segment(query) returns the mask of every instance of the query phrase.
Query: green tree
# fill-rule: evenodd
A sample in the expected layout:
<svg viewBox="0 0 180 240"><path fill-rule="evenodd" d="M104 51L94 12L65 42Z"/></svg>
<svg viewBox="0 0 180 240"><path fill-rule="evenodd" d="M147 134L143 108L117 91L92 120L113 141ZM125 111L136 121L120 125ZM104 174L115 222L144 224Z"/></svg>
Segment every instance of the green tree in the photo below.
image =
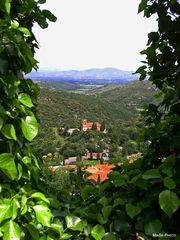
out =
<svg viewBox="0 0 180 240"><path fill-rule="evenodd" d="M24 75L30 72L33 68L37 70L37 62L34 58L35 49L39 47L32 30L34 23L38 23L42 28L46 28L48 24L47 20L55 21L56 17L52 13L47 10L41 10L40 5L46 1L39 1L29 0L25 1L13 0L14 1L6 0L0 2L0 93L1 97L0 102L0 192L0 238L4 240L15 239L39 239L42 237L46 238L48 234L47 230L51 228L52 218L52 214L49 208L50 202L42 192L43 188L41 184L39 167L37 158L33 154L29 143L34 139L38 131L38 122L36 116L37 96L39 92L39 87L29 79L25 79ZM52 235L56 234L51 231Z"/></svg>

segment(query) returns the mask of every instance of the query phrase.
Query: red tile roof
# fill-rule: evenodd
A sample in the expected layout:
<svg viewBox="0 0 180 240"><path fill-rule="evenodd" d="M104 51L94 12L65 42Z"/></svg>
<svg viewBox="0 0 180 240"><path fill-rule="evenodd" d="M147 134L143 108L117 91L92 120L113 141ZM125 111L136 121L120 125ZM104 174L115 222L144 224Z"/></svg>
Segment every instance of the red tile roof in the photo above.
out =
<svg viewBox="0 0 180 240"><path fill-rule="evenodd" d="M88 129L92 129L93 123L94 122L83 122L82 124L83 130L84 128ZM100 131L101 125L99 122L95 122L96 126L98 131Z"/></svg>

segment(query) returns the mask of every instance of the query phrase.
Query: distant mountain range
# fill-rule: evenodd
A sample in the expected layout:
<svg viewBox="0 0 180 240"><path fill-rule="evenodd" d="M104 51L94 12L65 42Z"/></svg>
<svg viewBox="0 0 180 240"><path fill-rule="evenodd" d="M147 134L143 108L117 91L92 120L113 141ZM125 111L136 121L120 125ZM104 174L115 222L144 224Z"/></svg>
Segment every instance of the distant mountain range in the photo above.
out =
<svg viewBox="0 0 180 240"><path fill-rule="evenodd" d="M34 71L27 75L29 77L37 81L62 81L70 83L87 84L96 84L100 85L116 83L125 83L139 79L139 75L137 74L133 74L133 72L129 71L123 71L116 68L107 68L99 69L93 68L95 69L81 70L72 70L68 71L52 70L40 70L36 72L34 72Z"/></svg>

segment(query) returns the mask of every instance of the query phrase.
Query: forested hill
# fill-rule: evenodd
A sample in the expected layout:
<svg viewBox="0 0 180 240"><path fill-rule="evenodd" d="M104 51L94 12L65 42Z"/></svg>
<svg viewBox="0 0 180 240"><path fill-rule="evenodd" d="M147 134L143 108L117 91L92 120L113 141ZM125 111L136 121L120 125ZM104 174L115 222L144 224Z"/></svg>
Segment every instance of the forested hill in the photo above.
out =
<svg viewBox="0 0 180 240"><path fill-rule="evenodd" d="M155 91L153 86L147 81L143 82L135 81L130 83L122 85L108 85L104 87L93 90L88 93L89 95L73 93L74 92L61 91L50 88L44 87L41 88L41 94L39 98L39 103L40 131L38 137L35 139L34 144L40 146L48 146L57 145L57 132L61 127L70 128L79 127L83 119L87 119L89 121L98 121L100 122L105 121L107 127L116 127L119 129L123 129L129 126L131 127L139 125L140 110L144 104L152 101L152 96Z"/></svg>
<svg viewBox="0 0 180 240"><path fill-rule="evenodd" d="M42 123L42 127L60 127L64 125L72 127L78 127L82 119L86 119L92 121L100 121L105 120L110 123L114 124L118 122L125 121L130 121L134 116L138 114L140 109L144 103L151 101L154 88L147 82L141 82L135 81L129 84L121 85L112 86L110 85L103 89L107 91L102 91L98 92L99 90L92 95L88 95L72 93L61 91L52 90L45 88L41 88L41 94L39 98L39 112Z"/></svg>

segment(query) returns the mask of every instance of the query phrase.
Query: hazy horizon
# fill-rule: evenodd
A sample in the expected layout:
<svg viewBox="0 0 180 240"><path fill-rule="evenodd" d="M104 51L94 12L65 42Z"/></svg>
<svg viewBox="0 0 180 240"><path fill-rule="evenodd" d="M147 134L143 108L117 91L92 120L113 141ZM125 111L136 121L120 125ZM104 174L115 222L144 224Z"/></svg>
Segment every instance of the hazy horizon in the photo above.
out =
<svg viewBox="0 0 180 240"><path fill-rule="evenodd" d="M95 69L97 70L114 69L125 72L135 72L132 70L127 70L121 69L117 67L108 67L110 66L106 67L107 66L103 67L98 67L82 68L71 68L67 69L69 68L65 69L64 67L64 69L56 67L43 67L45 66L42 67L37 69L37 71L35 70L32 71L34 72L49 71L63 71L61 72L65 71L63 72L70 71L82 71L95 70Z"/></svg>

